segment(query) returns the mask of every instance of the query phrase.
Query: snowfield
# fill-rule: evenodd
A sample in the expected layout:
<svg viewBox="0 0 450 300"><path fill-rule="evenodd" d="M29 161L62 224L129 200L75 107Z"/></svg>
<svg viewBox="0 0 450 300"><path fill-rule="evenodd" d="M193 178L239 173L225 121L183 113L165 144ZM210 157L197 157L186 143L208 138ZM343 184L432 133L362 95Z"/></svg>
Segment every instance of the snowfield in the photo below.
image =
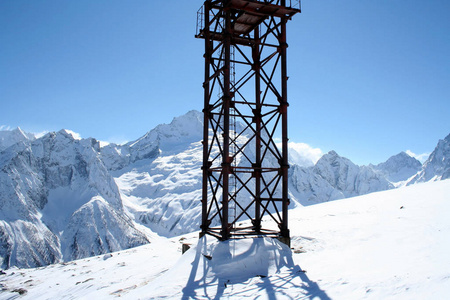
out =
<svg viewBox="0 0 450 300"><path fill-rule="evenodd" d="M450 189L450 180L417 184L397 189L305 207L298 207L290 211L291 249L277 240L268 238L234 240L220 242L211 237L198 238L196 233L168 239L161 237L153 239L151 244L109 254L33 269L7 269L0 277L0 299L109 299L117 297L124 299L292 299L448 299L450 295ZM189 243L192 247L182 256L181 243Z"/></svg>

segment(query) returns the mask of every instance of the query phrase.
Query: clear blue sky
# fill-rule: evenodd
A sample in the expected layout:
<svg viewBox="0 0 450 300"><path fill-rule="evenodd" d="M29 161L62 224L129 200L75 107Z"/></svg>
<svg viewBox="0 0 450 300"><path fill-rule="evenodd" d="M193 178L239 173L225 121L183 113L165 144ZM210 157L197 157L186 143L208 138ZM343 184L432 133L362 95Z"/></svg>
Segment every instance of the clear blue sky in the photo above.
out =
<svg viewBox="0 0 450 300"><path fill-rule="evenodd" d="M19 127L31 132L53 131L65 128L77 132L83 137L94 137L100 140L118 142L136 139L158 124L170 122L172 118L193 109L201 110L203 103L203 41L194 38L197 11L204 1L184 0L159 1L77 0L0 0L0 126ZM450 0L417 1L413 0L302 0L302 13L288 23L288 54L290 118L289 131L291 141L306 143L325 152L333 150L359 164L378 163L399 152L408 149L418 154L432 151L438 140L450 134Z"/></svg>

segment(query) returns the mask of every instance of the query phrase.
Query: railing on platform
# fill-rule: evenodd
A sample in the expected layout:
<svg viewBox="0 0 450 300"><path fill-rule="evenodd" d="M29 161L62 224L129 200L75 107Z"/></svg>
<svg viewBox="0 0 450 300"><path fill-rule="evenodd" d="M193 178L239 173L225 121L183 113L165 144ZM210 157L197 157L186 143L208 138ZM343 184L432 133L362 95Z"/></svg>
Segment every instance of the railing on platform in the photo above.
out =
<svg viewBox="0 0 450 300"><path fill-rule="evenodd" d="M293 8L301 10L301 0L289 0L290 4L290 7Z"/></svg>
<svg viewBox="0 0 450 300"><path fill-rule="evenodd" d="M205 26L204 21L204 6L201 6L199 10L197 11L197 15L196 32L196 36L198 36L202 30L203 30Z"/></svg>
<svg viewBox="0 0 450 300"><path fill-rule="evenodd" d="M206 26L205 21L204 5L202 6L201 6L197 12L197 16L196 31L196 37L199 37L202 31L205 27ZM301 12L301 0L286 0L286 7L297 9Z"/></svg>

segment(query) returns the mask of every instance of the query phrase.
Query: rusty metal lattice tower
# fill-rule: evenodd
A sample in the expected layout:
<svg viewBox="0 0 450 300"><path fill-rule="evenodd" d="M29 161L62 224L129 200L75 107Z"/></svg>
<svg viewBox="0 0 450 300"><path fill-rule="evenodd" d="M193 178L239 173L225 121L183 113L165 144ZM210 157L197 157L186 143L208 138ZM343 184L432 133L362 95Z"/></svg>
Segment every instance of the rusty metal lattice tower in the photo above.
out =
<svg viewBox="0 0 450 300"><path fill-rule="evenodd" d="M286 23L294 15L300 12L299 1L279 0L223 0L219 1L207 0L198 12L197 31L196 37L204 39L205 47L204 115L203 150L202 216L201 235L209 234L224 240L237 236L256 235L266 235L277 236L289 243L288 215L288 146L287 123L287 62ZM271 224L262 224L262 218L266 215L270 216ZM251 219L252 226L242 226L241 220ZM281 148L277 145L276 140L281 138Z"/></svg>

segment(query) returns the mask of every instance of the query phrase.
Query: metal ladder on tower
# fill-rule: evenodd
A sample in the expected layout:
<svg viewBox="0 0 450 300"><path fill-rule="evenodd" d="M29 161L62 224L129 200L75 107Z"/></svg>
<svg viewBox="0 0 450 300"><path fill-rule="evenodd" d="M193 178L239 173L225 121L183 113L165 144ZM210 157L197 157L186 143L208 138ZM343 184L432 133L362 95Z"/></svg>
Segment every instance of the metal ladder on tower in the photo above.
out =
<svg viewBox="0 0 450 300"><path fill-rule="evenodd" d="M230 108L230 139L231 143L230 152L230 156L233 157L232 166L233 171L229 183L229 190L232 195L234 200L230 204L229 208L232 213L233 219L233 226L232 230L235 231L236 227L237 205L236 203L237 199L237 180L236 176L237 158L237 134L235 100L234 92L235 90L235 72L236 74L235 65L235 47L231 45L230 54L231 61L230 64L230 81L232 96L232 104Z"/></svg>

